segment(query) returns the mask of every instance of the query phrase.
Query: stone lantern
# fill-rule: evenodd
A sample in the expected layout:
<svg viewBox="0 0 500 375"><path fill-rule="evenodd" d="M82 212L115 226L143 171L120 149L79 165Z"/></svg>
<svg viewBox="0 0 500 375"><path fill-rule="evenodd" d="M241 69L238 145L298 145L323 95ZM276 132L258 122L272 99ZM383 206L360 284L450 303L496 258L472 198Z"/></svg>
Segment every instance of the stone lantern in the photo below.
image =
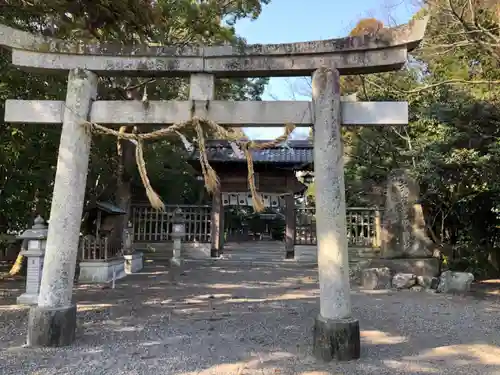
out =
<svg viewBox="0 0 500 375"><path fill-rule="evenodd" d="M27 244L21 251L21 255L27 257L26 291L16 299L18 304L37 305L41 281L45 250L48 231L48 227L41 216L37 216L35 220L32 228L25 231L19 236L16 238L28 241Z"/></svg>
<svg viewBox="0 0 500 375"><path fill-rule="evenodd" d="M172 233L171 233L173 240L173 256L171 260L171 264L178 266L180 266L182 262L181 253L182 243L182 239L185 235L185 218L183 213L181 209L177 208L173 213L172 218Z"/></svg>
<svg viewBox="0 0 500 375"><path fill-rule="evenodd" d="M123 231L124 235L123 236L123 246L124 254L130 254L134 252L133 245L133 239L134 231L133 224L129 221Z"/></svg>
<svg viewBox="0 0 500 375"><path fill-rule="evenodd" d="M124 245L124 261L125 263L124 268L126 274L130 274L138 272L143 269L143 253L135 250L133 246L134 233L134 229L133 224L129 221L126 228L124 230L124 235L123 239Z"/></svg>

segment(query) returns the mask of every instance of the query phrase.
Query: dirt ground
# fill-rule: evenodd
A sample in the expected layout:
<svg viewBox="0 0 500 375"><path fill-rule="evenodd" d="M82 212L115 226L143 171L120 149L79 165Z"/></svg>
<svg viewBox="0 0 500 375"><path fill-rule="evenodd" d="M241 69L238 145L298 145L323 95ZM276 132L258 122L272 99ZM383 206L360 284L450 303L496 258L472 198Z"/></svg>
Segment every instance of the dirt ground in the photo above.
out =
<svg viewBox="0 0 500 375"><path fill-rule="evenodd" d="M353 315L359 319L362 332L362 356L360 360L342 364L318 362L310 355L313 319L318 312L319 302L316 270L299 267L276 268L272 267L205 266L200 264L188 264L179 269L149 267L143 273L125 278L113 289L100 285L78 285L75 290L79 324L76 343L71 347L55 349L32 349L23 347L26 334L26 309L15 305L15 298L22 293L23 281L7 280L0 282L0 374L72 374L248 375L292 374L301 375L366 374L500 374L500 300L492 283L481 283L470 296L454 296L412 291L364 291L353 287L352 293Z"/></svg>

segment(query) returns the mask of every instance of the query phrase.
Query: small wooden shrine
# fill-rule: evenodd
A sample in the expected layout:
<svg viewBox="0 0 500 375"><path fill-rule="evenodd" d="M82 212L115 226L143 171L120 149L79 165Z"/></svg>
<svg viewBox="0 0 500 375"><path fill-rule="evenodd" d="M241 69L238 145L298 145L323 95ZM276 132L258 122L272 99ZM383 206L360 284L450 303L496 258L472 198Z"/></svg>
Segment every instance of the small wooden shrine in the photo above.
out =
<svg viewBox="0 0 500 375"><path fill-rule="evenodd" d="M121 234L117 236L112 237L113 224L107 218L118 215L125 215L127 212L110 202L98 201L93 204L89 205L84 209L85 221L89 223L90 232L81 239L80 248L81 246L81 259L85 261L106 260L116 257L122 250L122 245L121 240L123 236ZM114 237L115 241L112 241Z"/></svg>
<svg viewBox="0 0 500 375"><path fill-rule="evenodd" d="M304 193L307 188L296 176L297 171L313 171L313 144L307 140L292 140L269 149L252 150L255 185L263 199L265 207L284 207L286 224L285 243L287 258L293 258L294 254L295 222L295 204L294 197ZM220 192L213 194L212 207L212 256L217 256L223 248L224 206L252 206L252 199L249 186L247 161L243 154L231 142L223 140L208 140L206 144L207 157L210 164L216 172L220 180ZM190 163L201 175L201 169L199 161L199 155L196 151L190 159Z"/></svg>

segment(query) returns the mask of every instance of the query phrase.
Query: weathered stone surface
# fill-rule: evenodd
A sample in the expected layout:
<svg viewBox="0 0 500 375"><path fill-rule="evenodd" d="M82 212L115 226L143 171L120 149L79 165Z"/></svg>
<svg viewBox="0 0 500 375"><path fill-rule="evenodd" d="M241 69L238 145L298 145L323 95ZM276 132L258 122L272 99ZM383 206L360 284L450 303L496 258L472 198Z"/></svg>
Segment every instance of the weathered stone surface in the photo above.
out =
<svg viewBox="0 0 500 375"><path fill-rule="evenodd" d="M410 286L409 290L415 292L421 292L425 291L425 288L423 286L419 285L415 285L411 287Z"/></svg>
<svg viewBox="0 0 500 375"><path fill-rule="evenodd" d="M406 259L373 259L363 262L363 268L373 268L388 267L394 273L410 273L421 276L435 277L439 275L439 260L435 258L408 258Z"/></svg>
<svg viewBox="0 0 500 375"><path fill-rule="evenodd" d="M352 264L351 262L349 272L349 276L350 282L357 285L361 285L362 272L362 268L359 263Z"/></svg>
<svg viewBox="0 0 500 375"><path fill-rule="evenodd" d="M407 58L407 48L403 47L391 47L386 49L329 53L320 55L298 55L292 59L288 56L260 56L238 57L205 57L204 70L220 77L228 77L293 76L307 76L321 67L337 68L342 75L353 74L365 74L392 71L401 69L403 60Z"/></svg>
<svg viewBox="0 0 500 375"><path fill-rule="evenodd" d="M468 292L474 279L474 275L470 273L462 272L446 271L441 274L439 284L436 291L443 293L461 293Z"/></svg>
<svg viewBox="0 0 500 375"><path fill-rule="evenodd" d="M383 289L390 289L392 277L390 268L385 267L383 268L375 268L363 269L361 272L361 284L364 289L374 290Z"/></svg>
<svg viewBox="0 0 500 375"><path fill-rule="evenodd" d="M210 101L210 105L206 109L206 100L195 102L194 115L222 124L230 124L235 127L243 126L247 127L258 126L281 126L286 123L292 123L298 126L313 126L312 104L307 101L243 101L239 102L221 101ZM95 123L112 125L133 124L170 124L188 121L191 117L191 109L194 104L190 101L150 101L147 108L139 101L95 101L92 106L89 120ZM403 125L408 123L408 104L404 102L341 102L341 125ZM6 100L5 121L12 123L31 123L58 124L62 123L65 110L64 101L38 100Z"/></svg>
<svg viewBox="0 0 500 375"><path fill-rule="evenodd" d="M337 52L321 55L299 55L292 59L288 56L254 56L246 57L242 56L210 57L181 56L177 57L153 56L117 56L113 57L98 55L57 54L19 50L12 50L12 63L17 67L30 72L58 73L77 68L91 70L103 76L179 77L197 73L206 73L213 74L220 78L241 77L247 77L302 76L309 75L321 66L338 67L343 74L365 74L398 70L403 66L407 56L407 46L399 46L378 50L373 50L342 52Z"/></svg>
<svg viewBox="0 0 500 375"><path fill-rule="evenodd" d="M28 346L37 347L58 347L70 345L74 342L76 329L76 305L72 305L68 307L55 308L38 306L30 308L28 326L28 337L27 342Z"/></svg>
<svg viewBox="0 0 500 375"><path fill-rule="evenodd" d="M190 80L189 99L193 101L204 101L206 105L206 100L213 100L215 92L215 77L211 74L193 74L190 76Z"/></svg>
<svg viewBox="0 0 500 375"><path fill-rule="evenodd" d="M313 339L313 353L316 358L326 361L348 361L360 358L360 333L359 322L353 318L339 319L326 319L319 315L315 321Z"/></svg>
<svg viewBox="0 0 500 375"><path fill-rule="evenodd" d="M386 192L386 204L383 218L382 233L382 256L386 258L414 258L431 257L433 254L433 242L427 237L426 232L422 208L418 202L419 194L419 187L417 182L404 170L394 170L389 174Z"/></svg>
<svg viewBox="0 0 500 375"><path fill-rule="evenodd" d="M137 75L174 75L206 72L226 76L275 76L308 75L321 66L336 68L343 74L353 74L370 73L400 69L406 61L406 53L418 45L423 37L427 22L427 17L393 29L384 29L374 34L311 42L244 46L236 45L210 46L153 46L136 44L128 46L110 43L104 43L89 45L33 35L0 24L0 46L13 48L13 63L19 67L43 69L50 71L68 70L78 68L92 70L101 74L114 74L121 73Z"/></svg>
<svg viewBox="0 0 500 375"><path fill-rule="evenodd" d="M125 261L119 258L106 261L92 261L84 262L86 261L79 262L79 266L78 283L106 283L112 281L113 279L118 280L124 278L127 274L125 271Z"/></svg>
<svg viewBox="0 0 500 375"><path fill-rule="evenodd" d="M181 266L183 262L182 251L182 242L180 238L174 238L173 245L173 255L171 259L170 264L172 266L177 266L177 267Z"/></svg>
<svg viewBox="0 0 500 375"><path fill-rule="evenodd" d="M323 54L333 52L360 50L380 49L402 45L408 46L409 51L415 48L424 36L428 17L413 20L407 24L380 30L375 34L370 34L333 39L304 42L273 44L234 45L203 46L195 45L171 45L157 46L135 43L128 45L112 42L102 42L98 44L85 44L32 34L0 24L0 45L12 48L50 53L114 56L225 56L284 55Z"/></svg>
<svg viewBox="0 0 500 375"><path fill-rule="evenodd" d="M65 308L71 305L73 285L80 233L81 220L83 208L91 141L91 135L88 129L82 125L81 120L87 118L89 114L92 100L95 100L97 92L97 76L91 72L75 69L69 73L66 101L66 105L69 110L65 111L60 141L59 151L50 216L50 221L40 290L38 303L40 307L55 308Z"/></svg>
<svg viewBox="0 0 500 375"><path fill-rule="evenodd" d="M130 254L124 254L124 269L126 274L131 274L136 273L142 270L143 268L143 262L144 254L141 252L134 252Z"/></svg>
<svg viewBox="0 0 500 375"><path fill-rule="evenodd" d="M338 71L325 68L320 68L314 74L312 80L312 93L315 116L314 132L314 158L316 197L316 220L319 280L320 286L320 315L327 319L342 319L351 315L351 310L347 240L346 211L342 139L340 128L340 77Z"/></svg>
<svg viewBox="0 0 500 375"><path fill-rule="evenodd" d="M414 274L406 273L397 273L392 279L392 285L394 288L401 289L407 289L415 285L416 283L416 277Z"/></svg>
<svg viewBox="0 0 500 375"><path fill-rule="evenodd" d="M439 280L437 277L425 276L419 275L421 276L417 276L417 285L419 285L427 289L436 289L439 282Z"/></svg>

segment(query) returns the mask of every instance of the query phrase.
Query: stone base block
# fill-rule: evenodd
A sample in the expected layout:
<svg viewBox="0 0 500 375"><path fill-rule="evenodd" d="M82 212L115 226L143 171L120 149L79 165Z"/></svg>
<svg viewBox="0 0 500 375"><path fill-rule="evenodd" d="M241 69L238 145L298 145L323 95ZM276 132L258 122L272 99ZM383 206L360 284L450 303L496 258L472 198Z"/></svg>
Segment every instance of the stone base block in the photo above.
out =
<svg viewBox="0 0 500 375"><path fill-rule="evenodd" d="M170 260L170 264L171 266L180 267L182 264L183 263L181 258L176 257L172 257Z"/></svg>
<svg viewBox="0 0 500 375"><path fill-rule="evenodd" d="M56 347L67 346L73 343L75 339L76 328L77 324L76 315L76 304L68 307L55 308L41 307L37 306L29 309L28 334L27 345L31 347Z"/></svg>
<svg viewBox="0 0 500 375"><path fill-rule="evenodd" d="M190 259L209 259L211 256L211 247L210 243L199 243L196 242L192 243L182 243L182 254L183 258Z"/></svg>
<svg viewBox="0 0 500 375"><path fill-rule="evenodd" d="M17 304L24 305L37 305L38 303L38 294L32 294L24 293L18 297L17 298Z"/></svg>
<svg viewBox="0 0 500 375"><path fill-rule="evenodd" d="M315 319L313 338L313 353L316 358L329 362L333 360L340 361L346 361L360 359L360 330L358 320L352 318L344 319L339 319L333 320L324 318L320 315Z"/></svg>
<svg viewBox="0 0 500 375"><path fill-rule="evenodd" d="M124 270L126 274L131 274L136 273L142 270L143 268L143 253L139 252L135 252L131 254L125 254L124 257Z"/></svg>
<svg viewBox="0 0 500 375"><path fill-rule="evenodd" d="M294 251L295 255L295 260L300 263L316 263L317 265L317 247L314 245L295 245Z"/></svg>
<svg viewBox="0 0 500 375"><path fill-rule="evenodd" d="M106 283L112 281L113 277L113 273L115 273L115 281L126 276L124 262L122 258L112 260L104 261L94 261L80 262L80 269L78 281L80 283Z"/></svg>

